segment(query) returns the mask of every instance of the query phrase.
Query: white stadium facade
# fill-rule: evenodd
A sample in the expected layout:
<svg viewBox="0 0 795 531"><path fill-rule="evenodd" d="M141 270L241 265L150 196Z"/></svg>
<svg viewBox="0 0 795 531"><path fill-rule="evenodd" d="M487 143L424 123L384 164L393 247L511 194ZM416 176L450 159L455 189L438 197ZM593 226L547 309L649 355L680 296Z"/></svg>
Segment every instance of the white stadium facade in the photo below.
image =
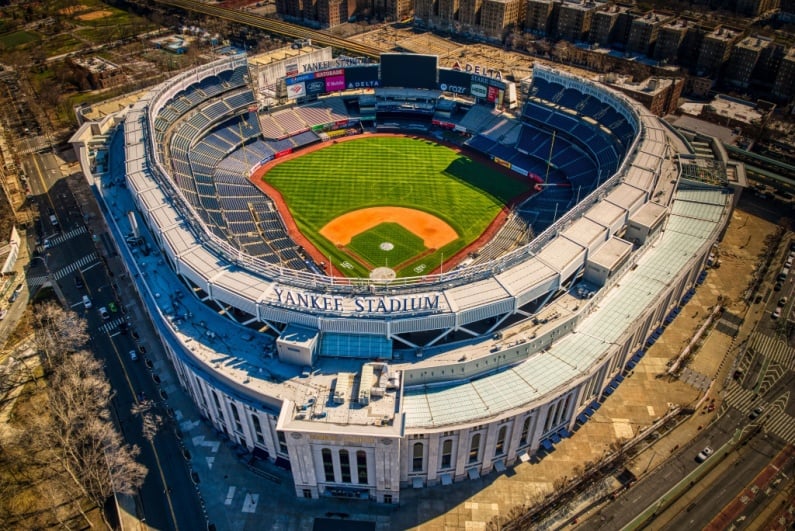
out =
<svg viewBox="0 0 795 531"><path fill-rule="evenodd" d="M287 65L287 77L269 83L268 102L286 93L287 105L262 110L246 56L238 55L193 69L152 88L133 105L98 122L85 123L72 139L85 173L102 205L118 252L125 261L179 380L207 422L258 457L291 467L297 497L341 496L397 504L402 489L465 481L539 457L577 430L632 370L701 281L712 248L723 232L739 191L728 179L701 179L681 172L688 153L676 153L676 133L638 104L600 84L547 67L535 67L531 86L517 113L505 112L513 86L493 77L443 69L423 55L419 78L394 87L395 73L369 64ZM287 236L278 211L246 178L266 161L352 130L405 130L424 135L459 133L465 146L528 178L543 176L540 192L518 207L507 224L477 256L448 271L389 282L328 276ZM388 57L389 68L405 68L405 57Z"/></svg>

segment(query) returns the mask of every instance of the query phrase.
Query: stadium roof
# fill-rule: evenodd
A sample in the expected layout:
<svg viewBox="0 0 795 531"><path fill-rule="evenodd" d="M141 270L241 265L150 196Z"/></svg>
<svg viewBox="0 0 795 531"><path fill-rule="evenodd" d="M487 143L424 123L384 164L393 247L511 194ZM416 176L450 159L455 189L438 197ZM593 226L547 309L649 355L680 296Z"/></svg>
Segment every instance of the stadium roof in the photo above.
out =
<svg viewBox="0 0 795 531"><path fill-rule="evenodd" d="M705 190L681 190L677 192L668 230L661 236L659 241L641 257L635 270L608 292L597 311L585 318L573 333L565 336L545 352L540 352L513 368L475 380L448 386L419 386L407 389L403 401L406 418L406 429L442 427L446 425L474 422L478 419L503 413L541 398L555 387L582 376L589 367L608 352L622 335L653 301L660 289L672 280L718 227L720 217L726 213L730 197L721 189Z"/></svg>

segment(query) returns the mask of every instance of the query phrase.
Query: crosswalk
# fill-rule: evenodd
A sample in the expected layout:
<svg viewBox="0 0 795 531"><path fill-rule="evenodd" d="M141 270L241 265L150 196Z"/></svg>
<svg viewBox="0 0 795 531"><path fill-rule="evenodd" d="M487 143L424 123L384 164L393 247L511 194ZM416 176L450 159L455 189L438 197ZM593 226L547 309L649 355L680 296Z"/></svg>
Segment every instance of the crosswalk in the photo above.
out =
<svg viewBox="0 0 795 531"><path fill-rule="evenodd" d="M782 364L791 369L795 369L795 349L789 346L785 341L760 333L754 333L749 339L748 348L763 355L770 360Z"/></svg>
<svg viewBox="0 0 795 531"><path fill-rule="evenodd" d="M100 263L96 252L91 253L64 267L52 273L52 277L56 280L60 280L73 273L79 269L84 271ZM45 275L38 275L40 276L27 277L27 282L31 289L36 288L46 283L49 279L49 277Z"/></svg>
<svg viewBox="0 0 795 531"><path fill-rule="evenodd" d="M752 367L759 367L757 380L745 383L750 387L745 389L740 383L733 381L729 383L721 408L723 412L730 408L735 408L744 415L749 415L755 407L763 407L762 413L754 423L762 426L766 432L774 434L791 444L795 444L795 417L787 413L787 406L790 399L790 391L784 392L772 397L765 396L779 381L795 368L795 350L785 341L760 333L755 333L749 338L745 354L736 367L742 374L750 374Z"/></svg>
<svg viewBox="0 0 795 531"><path fill-rule="evenodd" d="M125 321L125 317L119 317L105 323L98 328L103 333L110 333L117 328L121 323Z"/></svg>
<svg viewBox="0 0 795 531"><path fill-rule="evenodd" d="M58 234L46 239L49 243L49 248L57 246L73 238L81 235L87 233L86 226L81 225L76 228L67 232ZM39 245L38 250L41 254L45 249L43 245Z"/></svg>
<svg viewBox="0 0 795 531"><path fill-rule="evenodd" d="M97 254L93 252L81 258L65 267L60 269L53 273L53 276L57 281L73 273L79 269L83 269L96 263L99 263Z"/></svg>
<svg viewBox="0 0 795 531"><path fill-rule="evenodd" d="M767 402L752 390L745 389L733 382L729 386L727 395L721 407L723 411L733 406L744 415L749 415L754 408L760 406L764 408L762 413L754 423L762 426L766 432L774 434L791 444L795 444L795 417L786 413L786 407L790 397L790 393L786 392L774 398L771 402Z"/></svg>

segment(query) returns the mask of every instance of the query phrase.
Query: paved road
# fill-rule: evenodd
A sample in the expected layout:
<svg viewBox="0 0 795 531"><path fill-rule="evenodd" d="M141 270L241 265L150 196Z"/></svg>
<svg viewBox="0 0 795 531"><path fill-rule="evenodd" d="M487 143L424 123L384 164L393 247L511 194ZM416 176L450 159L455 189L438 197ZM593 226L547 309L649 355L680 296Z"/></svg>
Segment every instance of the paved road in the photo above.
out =
<svg viewBox="0 0 795 531"><path fill-rule="evenodd" d="M600 514L583 523L580 529L593 530L606 529L619 529L623 527L698 467L695 458L699 451L706 446L718 449L730 440L737 426L743 419L741 413L731 410L694 439L688 447L680 449L664 466L659 467L623 494L617 500L601 510ZM713 460L719 457L713 456Z"/></svg>
<svg viewBox="0 0 795 531"><path fill-rule="evenodd" d="M87 189L79 191L79 205L60 170L60 162L52 153L33 155L24 161L30 179L33 192L40 207L41 221L36 231L30 231L29 248L33 257L27 276L32 293L47 281L52 283L63 302L87 320L91 336L90 349L104 362L107 375L115 394L111 405L126 442L142 448L139 460L150 470L136 499L136 513L152 528L161 530L178 529L195 530L207 527L202 512L196 510L199 500L178 441L175 436L157 385L133 334L142 339L145 323L138 323L137 299L119 279L122 272L109 273L105 257L98 253L97 244L83 222L89 193ZM131 413L132 404L145 399L167 421L152 443L143 437L141 417ZM91 308L86 308L83 302L84 294L91 300ZM128 353L132 350L139 352L137 360L133 361ZM98 311L104 307L110 316L105 320ZM130 328L125 332L118 325L128 322ZM50 213L56 217L57 223L50 222ZM37 231L39 236L38 244L34 235Z"/></svg>
<svg viewBox="0 0 795 531"><path fill-rule="evenodd" d="M670 518L662 529L670 530L695 529L702 529L714 519L738 494L742 492L748 483L767 467L770 462L783 447L784 443L779 439L756 437L741 451L741 456L733 455L729 457L733 461L731 465L724 468L714 482L712 488L707 488L698 496L684 507L676 507L677 514Z"/></svg>

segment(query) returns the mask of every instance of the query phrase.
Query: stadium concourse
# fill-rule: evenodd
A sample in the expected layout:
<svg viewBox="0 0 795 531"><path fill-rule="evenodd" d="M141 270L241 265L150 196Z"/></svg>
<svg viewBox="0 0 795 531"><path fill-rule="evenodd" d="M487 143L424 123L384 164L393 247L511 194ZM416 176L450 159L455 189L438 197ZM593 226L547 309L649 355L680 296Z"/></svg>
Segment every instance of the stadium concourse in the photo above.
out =
<svg viewBox="0 0 795 531"><path fill-rule="evenodd" d="M115 240L182 386L209 424L257 458L289 465L297 497L341 497L399 503L401 490L470 480L545 456L580 427L626 377L694 293L711 250L729 220L739 182L724 176L706 182L680 173L682 156L672 146L688 144L639 105L597 84L548 68L535 68L531 92L517 114L507 112L509 88L501 81L438 68L431 55L416 58L417 77L396 75L412 65L412 57L383 57L381 66L338 66L284 78L286 106L257 113L253 88L247 84L245 55L206 64L153 88L132 107L81 128L72 139L85 174L106 209ZM327 276L287 234L279 209L247 178L269 160L342 134L408 130L429 136L459 133L464 146L539 184L542 191L516 206L510 220L470 263L442 273L383 282ZM375 74L365 91L352 84ZM451 78L457 81L456 98L445 91ZM535 236L522 243L506 231Z"/></svg>

